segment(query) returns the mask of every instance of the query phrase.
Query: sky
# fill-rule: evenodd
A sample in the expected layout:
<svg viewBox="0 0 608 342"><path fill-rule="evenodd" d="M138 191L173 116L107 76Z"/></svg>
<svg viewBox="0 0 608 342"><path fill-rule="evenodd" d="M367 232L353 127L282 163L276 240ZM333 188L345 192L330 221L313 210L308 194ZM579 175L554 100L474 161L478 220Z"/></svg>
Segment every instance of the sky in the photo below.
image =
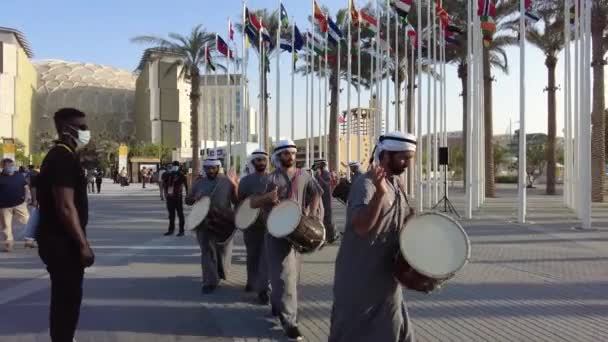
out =
<svg viewBox="0 0 608 342"><path fill-rule="evenodd" d="M165 0L114 0L94 1L72 0L3 0L0 9L0 26L15 28L23 32L30 43L36 60L53 59L101 64L129 70L135 69L146 46L131 43L130 38L140 35L154 35L165 36L170 32L186 34L197 24L202 24L209 32L217 32L226 38L228 17L235 23L241 20L242 0L181 0L169 2ZM519 48L508 48L510 71L508 75L495 71L493 115L494 134L504 134L519 127ZM545 88L547 84L547 75L543 53L528 44L526 50L525 76L526 100L526 132L547 132L547 102ZM462 130L462 99L459 95L462 90L454 66L447 66L447 103L448 131ZM286 136L290 135L291 117L290 74L289 70L290 56L284 52L281 57L280 135ZM295 80L296 138L305 136L305 77L297 75ZM311 2L304 0L282 0L290 17L304 30L310 26L306 19L311 11ZM269 80L269 90L272 96L269 103L270 127L271 136L275 134L276 92L276 60L272 59ZM257 57L253 52L249 70L250 88L250 105L257 109L258 79L257 72L254 68L257 64ZM563 137L563 103L562 90L557 91L557 134ZM331 13L348 6L348 0L318 0L319 4L328 7ZM248 0L247 6L253 9L278 7L278 0ZM557 70L557 84L563 87L563 55L560 54ZM347 109L346 82L341 85L344 90L341 95L341 110ZM363 108L368 104L369 92L363 91L361 95ZM357 107L357 91L352 87L352 106ZM318 98L318 81L315 85L315 97ZM318 119L315 119L315 132L318 131ZM423 92L423 104L426 100L426 92ZM239 32L234 39L241 39ZM394 116L392 108L389 116Z"/></svg>

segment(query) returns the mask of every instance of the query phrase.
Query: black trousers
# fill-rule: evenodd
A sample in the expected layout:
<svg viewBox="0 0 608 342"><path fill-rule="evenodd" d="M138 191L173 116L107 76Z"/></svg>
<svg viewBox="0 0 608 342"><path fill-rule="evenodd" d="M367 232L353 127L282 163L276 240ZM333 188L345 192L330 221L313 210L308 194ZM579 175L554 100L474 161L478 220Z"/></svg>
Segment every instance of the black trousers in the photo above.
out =
<svg viewBox="0 0 608 342"><path fill-rule="evenodd" d="M97 191L97 193L100 193L101 186L102 182L102 180L98 180L100 181L96 181Z"/></svg>
<svg viewBox="0 0 608 342"><path fill-rule="evenodd" d="M79 253L77 248L69 241L63 238L59 239L49 239L46 238L38 240L39 248L39 254L42 260L47 266L47 270L50 276L51 284L50 315L50 333L52 342L72 342L76 331L79 319L81 302L82 302L84 269L80 264Z"/></svg>
<svg viewBox="0 0 608 342"><path fill-rule="evenodd" d="M185 221L183 207L183 200L181 195L176 197L172 196L167 196L166 201L167 207L169 214L169 225L168 232L174 232L175 228L175 220L176 212L179 219L179 231L184 233Z"/></svg>

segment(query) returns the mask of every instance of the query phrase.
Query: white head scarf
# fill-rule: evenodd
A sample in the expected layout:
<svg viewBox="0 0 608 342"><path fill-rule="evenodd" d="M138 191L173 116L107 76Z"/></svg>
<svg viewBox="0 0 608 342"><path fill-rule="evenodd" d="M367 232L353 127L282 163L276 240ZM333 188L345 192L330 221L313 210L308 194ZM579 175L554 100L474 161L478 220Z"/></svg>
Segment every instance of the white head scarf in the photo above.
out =
<svg viewBox="0 0 608 342"><path fill-rule="evenodd" d="M285 140L280 140L277 144L273 151L272 157L271 160L272 164L277 168L281 167L281 165L279 155L280 155L282 151L289 151L295 153L297 153L297 148L295 144L292 140L287 139Z"/></svg>
<svg viewBox="0 0 608 342"><path fill-rule="evenodd" d="M354 166L359 167L361 166L360 162L356 161L350 161L348 165L351 167Z"/></svg>
<svg viewBox="0 0 608 342"><path fill-rule="evenodd" d="M384 135L380 136L374 150L374 163L379 164L380 159L380 155L382 151L391 151L395 152L410 151L416 152L416 136L412 134L408 133L404 133L397 131L393 131L395 132L390 132Z"/></svg>
<svg viewBox="0 0 608 342"><path fill-rule="evenodd" d="M203 161L203 165L204 167L209 166L216 166L221 168L222 165L220 160L218 159L212 158L208 158Z"/></svg>

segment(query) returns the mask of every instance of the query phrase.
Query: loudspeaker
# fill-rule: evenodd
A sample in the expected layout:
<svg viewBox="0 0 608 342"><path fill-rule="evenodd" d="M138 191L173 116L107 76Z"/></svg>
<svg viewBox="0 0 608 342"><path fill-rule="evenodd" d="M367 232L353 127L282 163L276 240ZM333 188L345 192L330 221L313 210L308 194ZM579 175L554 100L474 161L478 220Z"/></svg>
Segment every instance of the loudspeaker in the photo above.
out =
<svg viewBox="0 0 608 342"><path fill-rule="evenodd" d="M449 148L447 147L439 147L438 155L438 159L439 165L448 165L449 161Z"/></svg>

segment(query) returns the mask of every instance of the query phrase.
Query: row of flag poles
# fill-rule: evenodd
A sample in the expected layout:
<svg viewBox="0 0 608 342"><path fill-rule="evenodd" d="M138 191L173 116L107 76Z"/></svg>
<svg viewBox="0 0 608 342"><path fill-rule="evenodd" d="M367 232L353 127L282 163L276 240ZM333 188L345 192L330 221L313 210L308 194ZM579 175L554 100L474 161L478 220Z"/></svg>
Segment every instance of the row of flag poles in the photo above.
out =
<svg viewBox="0 0 608 342"><path fill-rule="evenodd" d="M288 136L295 139L295 78L297 61L303 58L310 69L306 74L306 165L310 166L315 159L327 157L329 124L328 120L330 68L341 69L346 58L346 109L335 124L346 123L346 159L362 161L361 120L361 106L361 61L369 58L370 64L368 91L375 108L370 108L374 114L368 134L374 140L384 132L397 130L417 135L420 154L416 157L416 164L407 176L408 192L415 196L418 208L431 208L440 198L442 179L446 175L439 171L438 148L447 145L446 52L452 44L458 44L457 35L467 34L467 62L466 123L462 133L466 135L465 217L471 218L473 212L485 202L484 77L483 48L490 45L496 29L496 8L493 0L468 0L466 28L458 28L440 1L427 0L426 13L422 13L423 0L377 0L363 9L358 9L354 0L349 0L346 23L339 23L321 9L316 0L311 0L310 31L302 32L278 0L279 23L275 40L262 23L243 1L242 62L238 63L232 23L228 23L228 43L217 34L215 45L218 53L228 59L226 74L241 72L239 85L243 95L247 94L249 48L255 48L259 55L260 90L257 132L262 148L269 149L267 137L269 117L264 117L267 92L264 73L270 73L270 52L276 48L275 141L281 140L281 95L280 56L283 51L291 53L291 128ZM590 227L591 172L590 139L590 79L590 20L591 0L564 0L566 21L565 94L564 104L565 136L564 202L575 210L586 228ZM534 23L540 19L532 10L532 0L520 0L520 116L518 204L518 222L526 221L526 175L525 78L526 52L525 39L526 21ZM243 99L240 126L240 142L247 142L249 116L247 99ZM217 72L211 58L211 50L206 46L206 70L214 72L217 92ZM230 106L227 128L228 144L233 141L232 128L236 118ZM354 117L357 118L357 151L351 151ZM400 100L399 68L404 68L403 107ZM408 22L409 12L417 10L417 28ZM204 102L218 118L220 110L218 103ZM353 115L352 88L356 84L357 113ZM395 78L393 107L390 101L390 76ZM214 124L214 148L217 148L218 125ZM341 73L338 77L338 92L342 82ZM422 152L427 153L424 167ZM427 26L421 27L425 15ZM392 107L395 120L389 116ZM228 85L232 85L232 78L227 78ZM570 54L574 48L574 63ZM357 64L353 74L353 60ZM241 160L246 160L243 149ZM228 161L232 151L228 148ZM424 70L427 82L423 82Z"/></svg>

